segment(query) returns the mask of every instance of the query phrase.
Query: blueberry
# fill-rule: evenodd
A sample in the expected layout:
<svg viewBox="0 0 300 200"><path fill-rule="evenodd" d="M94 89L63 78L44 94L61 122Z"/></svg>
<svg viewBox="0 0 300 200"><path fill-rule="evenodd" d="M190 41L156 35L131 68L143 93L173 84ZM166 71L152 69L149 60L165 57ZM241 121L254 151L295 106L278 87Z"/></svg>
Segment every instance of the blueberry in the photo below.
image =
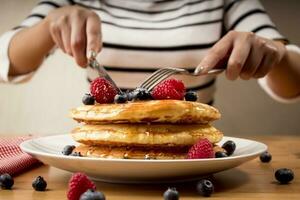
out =
<svg viewBox="0 0 300 200"><path fill-rule="evenodd" d="M282 169L278 169L275 173L275 178L282 184L286 184L293 180L294 178L294 174L292 170L290 169L284 168L280 168Z"/></svg>
<svg viewBox="0 0 300 200"><path fill-rule="evenodd" d="M128 100L127 95L126 93L120 93L122 94L117 94L114 98L114 102L117 103L124 103Z"/></svg>
<svg viewBox="0 0 300 200"><path fill-rule="evenodd" d="M11 189L14 184L14 180L13 179L8 173L3 173L5 174L1 174L0 177L0 187L4 189Z"/></svg>
<svg viewBox="0 0 300 200"><path fill-rule="evenodd" d="M266 163L270 162L272 158L272 155L268 152L267 151L263 153L260 155L260 158L261 162Z"/></svg>
<svg viewBox="0 0 300 200"><path fill-rule="evenodd" d="M228 157L228 156L225 152L219 151L215 153L215 157L218 158Z"/></svg>
<svg viewBox="0 0 300 200"><path fill-rule="evenodd" d="M47 183L44 179L43 177L39 176L32 182L32 187L37 191L45 191L46 187L47 187Z"/></svg>
<svg viewBox="0 0 300 200"><path fill-rule="evenodd" d="M82 157L81 153L79 152L74 152L70 154L70 156L81 157Z"/></svg>
<svg viewBox="0 0 300 200"><path fill-rule="evenodd" d="M127 92L127 100L130 101L134 100L136 98L135 95L134 91L131 91Z"/></svg>
<svg viewBox="0 0 300 200"><path fill-rule="evenodd" d="M165 200L178 200L179 198L179 192L175 189L177 188L168 188L164 193L163 195L164 199Z"/></svg>
<svg viewBox="0 0 300 200"><path fill-rule="evenodd" d="M70 155L74 149L76 147L73 145L67 145L63 148L62 153L64 155Z"/></svg>
<svg viewBox="0 0 300 200"><path fill-rule="evenodd" d="M229 140L230 141L226 141L222 146L222 148L226 150L228 156L232 155L234 152L236 148L236 145L233 141Z"/></svg>
<svg viewBox="0 0 300 200"><path fill-rule="evenodd" d="M136 89L135 89L134 93L133 91L134 95L133 100L148 100L152 99L151 93L146 89L144 88L138 88Z"/></svg>
<svg viewBox="0 0 300 200"><path fill-rule="evenodd" d="M194 91L189 91L185 93L185 100L188 101L197 101L198 97L197 93Z"/></svg>
<svg viewBox="0 0 300 200"><path fill-rule="evenodd" d="M94 97L89 94L85 94L82 99L83 104L88 105L94 105L95 101Z"/></svg>
<svg viewBox="0 0 300 200"><path fill-rule="evenodd" d="M96 191L93 190L93 189L89 189L81 195L79 200L105 200L105 196L102 192Z"/></svg>
<svg viewBox="0 0 300 200"><path fill-rule="evenodd" d="M212 192L213 194L214 188L214 187L211 181L204 179L202 180L200 180L197 184L197 189L198 193L205 197L207 197L211 196Z"/></svg>

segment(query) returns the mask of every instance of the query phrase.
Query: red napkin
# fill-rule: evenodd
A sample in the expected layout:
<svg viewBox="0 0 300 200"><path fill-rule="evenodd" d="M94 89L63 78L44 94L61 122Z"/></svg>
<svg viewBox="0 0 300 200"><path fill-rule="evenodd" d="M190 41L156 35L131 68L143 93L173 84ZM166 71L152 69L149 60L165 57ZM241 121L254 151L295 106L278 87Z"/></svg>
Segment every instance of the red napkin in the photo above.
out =
<svg viewBox="0 0 300 200"><path fill-rule="evenodd" d="M26 153L22 152L19 146L19 144L26 140L32 138L29 136L24 136L26 137L2 138L0 140L0 174L4 173L8 173L11 175L13 175L24 172L29 169L40 163L38 160L32 157Z"/></svg>

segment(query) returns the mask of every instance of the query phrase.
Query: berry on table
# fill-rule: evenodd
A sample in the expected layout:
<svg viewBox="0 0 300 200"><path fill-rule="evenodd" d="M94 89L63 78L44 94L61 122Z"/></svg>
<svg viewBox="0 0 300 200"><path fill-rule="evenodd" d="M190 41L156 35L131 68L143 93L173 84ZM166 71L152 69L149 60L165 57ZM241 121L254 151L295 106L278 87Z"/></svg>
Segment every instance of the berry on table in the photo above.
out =
<svg viewBox="0 0 300 200"><path fill-rule="evenodd" d="M164 192L163 196L164 200L179 200L179 192L175 189L177 188L169 188Z"/></svg>
<svg viewBox="0 0 300 200"><path fill-rule="evenodd" d="M207 139L204 139L200 140L189 149L187 156L188 159L198 159L209 158L213 158L214 156L213 146L211 142Z"/></svg>
<svg viewBox="0 0 300 200"><path fill-rule="evenodd" d="M198 97L197 93L194 91L189 91L185 93L185 100L188 101L197 101Z"/></svg>
<svg viewBox="0 0 300 200"><path fill-rule="evenodd" d="M92 189L94 190L96 189L96 185L84 174L79 172L78 173L74 173L69 181L69 186L68 190L67 195L68 200L78 200L82 194L88 190L88 189Z"/></svg>
<svg viewBox="0 0 300 200"><path fill-rule="evenodd" d="M0 177L0 187L3 189L11 189L14 184L14 179L7 173L3 173L5 174L1 174Z"/></svg>
<svg viewBox="0 0 300 200"><path fill-rule="evenodd" d="M92 81L90 88L91 94L97 102L103 104L108 103L112 103L114 100L114 98L117 93L117 91L109 81L103 78L100 77Z"/></svg>
<svg viewBox="0 0 300 200"><path fill-rule="evenodd" d="M96 191L92 189L89 189L81 195L79 200L104 200L106 199L104 194L102 192Z"/></svg>
<svg viewBox="0 0 300 200"><path fill-rule="evenodd" d="M216 151L218 152L215 152L215 158L219 158L228 157L228 155L224 152L220 151Z"/></svg>
<svg viewBox="0 0 300 200"><path fill-rule="evenodd" d="M233 141L229 140L230 141L226 141L222 146L222 148L226 150L227 155L229 156L233 154L236 148L236 145Z"/></svg>
<svg viewBox="0 0 300 200"><path fill-rule="evenodd" d="M126 93L120 93L122 94L117 94L114 98L114 102L117 103L124 103L128 100L127 95Z"/></svg>
<svg viewBox="0 0 300 200"><path fill-rule="evenodd" d="M179 100L183 100L185 93L186 89L183 82L180 80L172 79L168 79L163 81L153 88L152 92L151 93L153 98L157 100L170 99Z"/></svg>
<svg viewBox="0 0 300 200"><path fill-rule="evenodd" d="M294 178L294 174L292 170L290 169L285 168L281 168L277 170L276 169L275 176L276 180L280 182L282 184L286 184L293 180Z"/></svg>
<svg viewBox="0 0 300 200"><path fill-rule="evenodd" d="M272 156L269 152L265 151L267 152L263 152L260 156L260 158L261 162L266 163L270 162L272 158Z"/></svg>
<svg viewBox="0 0 300 200"><path fill-rule="evenodd" d="M45 191L46 187L47 187L47 183L44 179L43 177L39 176L32 182L32 187L37 191Z"/></svg>
<svg viewBox="0 0 300 200"><path fill-rule="evenodd" d="M75 146L73 145L67 145L63 148L62 153L64 155L70 155L75 148Z"/></svg>
<svg viewBox="0 0 300 200"><path fill-rule="evenodd" d="M214 188L214 187L211 181L210 180L202 179L204 180L200 180L197 184L197 189L198 193L205 197L207 197L211 196L212 192L213 194Z"/></svg>
<svg viewBox="0 0 300 200"><path fill-rule="evenodd" d="M94 105L95 101L94 97L92 96L90 95L92 94L85 94L82 99L83 104L86 105Z"/></svg>

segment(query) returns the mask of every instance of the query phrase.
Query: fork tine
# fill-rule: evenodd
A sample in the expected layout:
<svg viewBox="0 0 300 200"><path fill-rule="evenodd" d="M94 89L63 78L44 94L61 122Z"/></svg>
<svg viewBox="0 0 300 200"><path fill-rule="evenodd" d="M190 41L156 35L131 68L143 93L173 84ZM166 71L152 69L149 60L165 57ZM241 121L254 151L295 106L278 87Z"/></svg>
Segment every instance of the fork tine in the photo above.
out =
<svg viewBox="0 0 300 200"><path fill-rule="evenodd" d="M169 77L170 76L177 73L177 72L169 69L167 70L163 73L157 76L153 79L145 86L149 91L158 84L162 81Z"/></svg>
<svg viewBox="0 0 300 200"><path fill-rule="evenodd" d="M156 70L154 73L153 73L142 83L141 87L142 87L148 84L149 80L150 81L155 77L167 69L163 68L161 69Z"/></svg>
<svg viewBox="0 0 300 200"><path fill-rule="evenodd" d="M165 71L175 71L175 73L190 73L184 69L179 68L167 67L166 68L162 68L157 70L146 79L142 84L142 86L144 86L155 77L159 74L164 72Z"/></svg>
<svg viewBox="0 0 300 200"><path fill-rule="evenodd" d="M143 87L146 88L150 88L148 87L155 83L158 79L160 79L166 75L167 75L171 72L170 71L169 69L163 69L165 70L161 70L160 73L158 73L153 76L150 77L152 78L148 80L146 84L144 83L143 82Z"/></svg>
<svg viewBox="0 0 300 200"><path fill-rule="evenodd" d="M159 79L163 76L167 75L169 72L170 74L169 70L163 70L165 71L161 71L161 73L160 73L155 76L153 76L151 80L149 80L147 84L144 84L144 87L149 87L149 85L150 85L157 81L157 79Z"/></svg>

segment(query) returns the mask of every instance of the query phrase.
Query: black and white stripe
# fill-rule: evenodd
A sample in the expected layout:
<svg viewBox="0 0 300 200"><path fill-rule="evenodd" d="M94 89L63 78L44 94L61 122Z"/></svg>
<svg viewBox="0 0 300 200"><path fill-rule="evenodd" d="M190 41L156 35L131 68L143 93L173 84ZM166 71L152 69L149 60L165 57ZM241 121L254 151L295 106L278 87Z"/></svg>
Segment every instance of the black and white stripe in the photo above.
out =
<svg viewBox="0 0 300 200"><path fill-rule="evenodd" d="M192 71L211 47L225 34L230 30L243 31L250 31L267 38L274 39L286 39L280 35L275 26L258 0L47 0L41 0L30 14L16 29L32 26L45 18L50 11L68 5L75 5L84 7L92 10L98 14L102 20L103 50L99 57L99 61L106 66L111 66L106 68L121 88L125 90L135 88L148 76L158 68L170 66L175 67L183 67ZM199 91L200 101L212 104L215 87L215 77L189 78L191 77L179 77L185 81L188 89ZM98 74L88 70L88 74L89 80L94 79Z"/></svg>

